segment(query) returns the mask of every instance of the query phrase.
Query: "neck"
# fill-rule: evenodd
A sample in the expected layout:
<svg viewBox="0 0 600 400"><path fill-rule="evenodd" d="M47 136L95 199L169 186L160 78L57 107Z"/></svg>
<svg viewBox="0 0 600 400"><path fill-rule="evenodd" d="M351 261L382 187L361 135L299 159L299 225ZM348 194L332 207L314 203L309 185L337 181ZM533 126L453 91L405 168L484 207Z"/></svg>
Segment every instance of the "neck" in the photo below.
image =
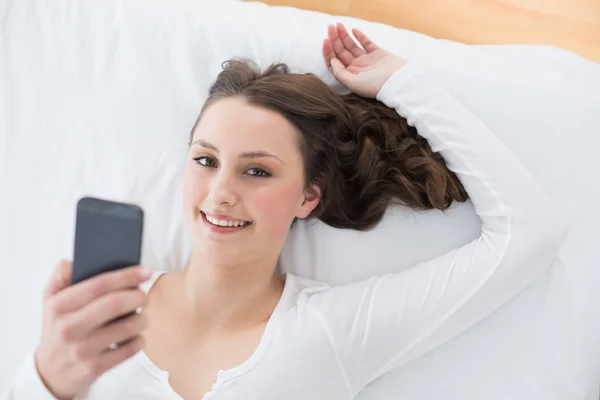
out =
<svg viewBox="0 0 600 400"><path fill-rule="evenodd" d="M197 322L201 330L214 329L232 329L249 327L264 323L269 319L283 291L283 280L275 271L277 259L271 260L262 260L241 265L221 265L208 262L203 255L194 252L187 268L179 272L182 291L182 311L186 313L189 321Z"/></svg>

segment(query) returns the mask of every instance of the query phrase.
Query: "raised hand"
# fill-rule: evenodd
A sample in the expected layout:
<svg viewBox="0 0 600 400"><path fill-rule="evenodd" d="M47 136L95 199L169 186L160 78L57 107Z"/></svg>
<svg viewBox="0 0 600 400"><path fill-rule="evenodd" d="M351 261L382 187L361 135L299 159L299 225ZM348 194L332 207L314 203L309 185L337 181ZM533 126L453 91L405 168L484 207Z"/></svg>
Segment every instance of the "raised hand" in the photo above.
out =
<svg viewBox="0 0 600 400"><path fill-rule="evenodd" d="M58 263L45 291L42 337L35 355L36 366L41 379L53 395L60 399L71 399L83 392L104 372L129 358L142 349L143 343L141 332L147 325L146 317L135 312L137 308L146 304L146 295L136 287L151 276L140 267L136 266L102 274L71 286L72 262L64 260ZM116 349L112 344L120 344Z"/></svg>
<svg viewBox="0 0 600 400"><path fill-rule="evenodd" d="M334 26L329 24L328 31L328 38L324 40L322 49L325 63L337 80L353 92L361 96L374 99L382 86L396 71L406 64L405 60L379 47L358 29L351 29L360 46L357 44L349 34L343 24L338 23Z"/></svg>

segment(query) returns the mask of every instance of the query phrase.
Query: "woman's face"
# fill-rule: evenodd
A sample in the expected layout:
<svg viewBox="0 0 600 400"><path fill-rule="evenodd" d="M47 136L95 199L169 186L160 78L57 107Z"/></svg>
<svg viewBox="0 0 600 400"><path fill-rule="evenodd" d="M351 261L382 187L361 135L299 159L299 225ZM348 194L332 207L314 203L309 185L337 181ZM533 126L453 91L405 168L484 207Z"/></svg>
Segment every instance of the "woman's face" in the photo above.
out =
<svg viewBox="0 0 600 400"><path fill-rule="evenodd" d="M186 164L184 183L184 204L186 216L194 237L195 249L208 261L220 264L237 264L278 256L294 217L306 218L318 203L318 197L306 193L304 183L304 167L296 130L285 118L275 112L251 105L241 98L229 98L218 101L206 109L195 129Z"/></svg>

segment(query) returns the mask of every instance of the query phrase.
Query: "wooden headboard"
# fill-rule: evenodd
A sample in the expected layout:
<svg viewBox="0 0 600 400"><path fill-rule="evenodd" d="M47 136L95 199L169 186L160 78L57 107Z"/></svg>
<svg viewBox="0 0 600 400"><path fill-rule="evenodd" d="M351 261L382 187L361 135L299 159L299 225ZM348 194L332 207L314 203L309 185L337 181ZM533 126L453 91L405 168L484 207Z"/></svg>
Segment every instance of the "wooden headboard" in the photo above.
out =
<svg viewBox="0 0 600 400"><path fill-rule="evenodd" d="M600 63L600 0L260 0L271 5L283 5L375 21L426 34L430 36L472 44L544 44L564 48L596 62Z"/></svg>

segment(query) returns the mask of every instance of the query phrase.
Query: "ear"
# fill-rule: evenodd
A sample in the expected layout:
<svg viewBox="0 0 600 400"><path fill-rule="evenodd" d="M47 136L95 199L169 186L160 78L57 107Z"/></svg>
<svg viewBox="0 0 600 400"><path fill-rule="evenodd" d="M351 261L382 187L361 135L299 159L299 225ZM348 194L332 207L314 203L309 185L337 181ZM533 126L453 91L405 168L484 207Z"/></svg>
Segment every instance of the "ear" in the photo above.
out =
<svg viewBox="0 0 600 400"><path fill-rule="evenodd" d="M305 189L304 194L304 198L296 216L298 218L303 219L309 216L310 214L318 204L321 198L322 190L320 183L313 183L310 187Z"/></svg>

